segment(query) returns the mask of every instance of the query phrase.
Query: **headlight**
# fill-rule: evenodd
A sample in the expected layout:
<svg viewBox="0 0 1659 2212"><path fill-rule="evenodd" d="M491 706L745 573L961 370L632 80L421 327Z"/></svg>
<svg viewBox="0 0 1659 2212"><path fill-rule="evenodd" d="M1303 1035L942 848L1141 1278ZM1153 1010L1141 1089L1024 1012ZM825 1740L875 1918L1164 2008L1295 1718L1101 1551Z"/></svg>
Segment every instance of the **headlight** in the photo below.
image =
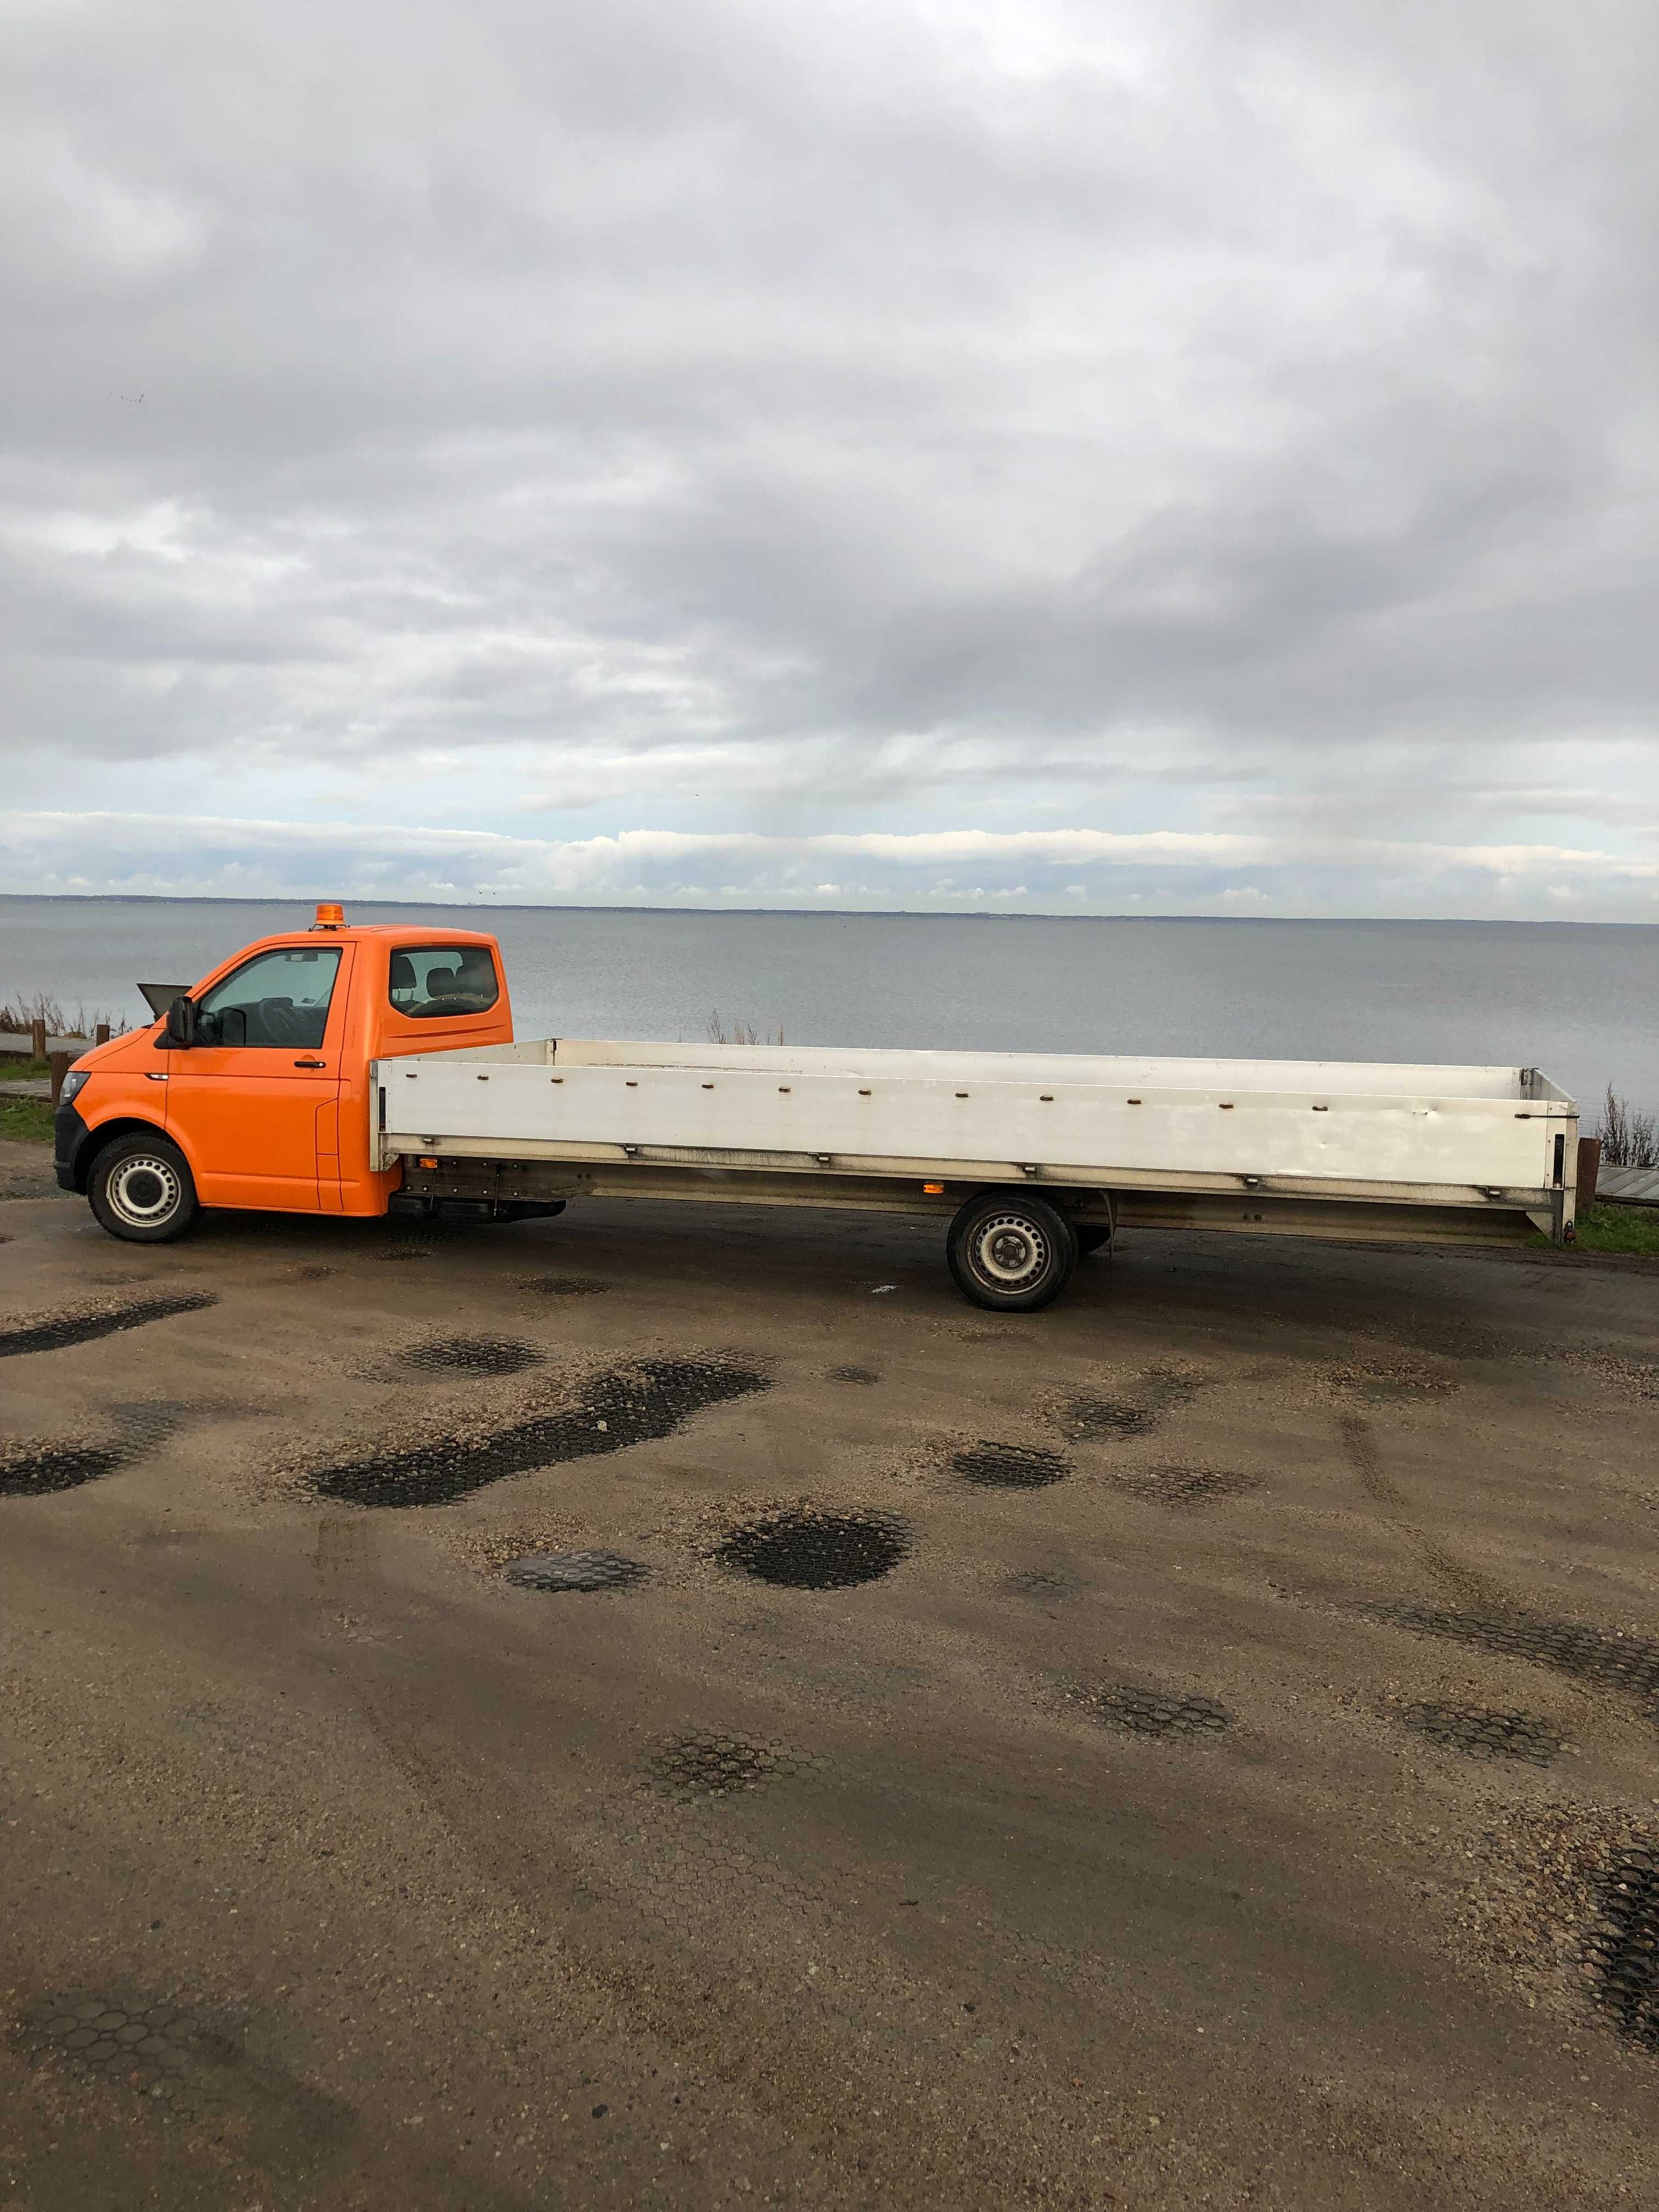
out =
<svg viewBox="0 0 1659 2212"><path fill-rule="evenodd" d="M59 1104L67 1103L72 1101L89 1079L90 1071L71 1071L65 1076L59 1094Z"/></svg>

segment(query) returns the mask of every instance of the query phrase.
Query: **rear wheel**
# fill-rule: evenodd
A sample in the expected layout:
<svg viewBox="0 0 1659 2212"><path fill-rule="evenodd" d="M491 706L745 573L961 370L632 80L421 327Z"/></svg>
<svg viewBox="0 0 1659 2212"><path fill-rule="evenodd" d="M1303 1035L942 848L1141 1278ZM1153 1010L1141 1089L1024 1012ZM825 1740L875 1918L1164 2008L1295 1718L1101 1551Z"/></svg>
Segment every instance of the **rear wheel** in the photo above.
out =
<svg viewBox="0 0 1659 2212"><path fill-rule="evenodd" d="M957 1285L970 1301L989 1310L1031 1311L1047 1306L1062 1291L1076 1264L1079 1248L1077 1233L1071 1224L1047 1200L1019 1192L985 1194L967 1202L955 1216L947 1238L947 1260Z"/></svg>
<svg viewBox="0 0 1659 2212"><path fill-rule="evenodd" d="M137 1133L115 1140L97 1156L89 1180L88 1196L94 1216L107 1232L127 1242L164 1242L183 1236L193 1224L200 1210L189 1167L181 1152L165 1138Z"/></svg>

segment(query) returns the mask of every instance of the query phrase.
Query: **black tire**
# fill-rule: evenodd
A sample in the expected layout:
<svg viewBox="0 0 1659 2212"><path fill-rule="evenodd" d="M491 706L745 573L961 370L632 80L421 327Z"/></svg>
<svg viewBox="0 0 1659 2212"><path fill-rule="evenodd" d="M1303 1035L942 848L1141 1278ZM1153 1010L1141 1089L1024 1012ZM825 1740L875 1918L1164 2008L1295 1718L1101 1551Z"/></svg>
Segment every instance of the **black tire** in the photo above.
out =
<svg viewBox="0 0 1659 2212"><path fill-rule="evenodd" d="M108 1233L126 1242L155 1243L172 1241L186 1234L201 1212L188 1163L177 1147L161 1136L134 1133L114 1140L96 1156L88 1182L88 1198L94 1218Z"/></svg>
<svg viewBox="0 0 1659 2212"><path fill-rule="evenodd" d="M1072 1224L1046 1200L1021 1191L986 1193L966 1202L952 1220L947 1240L947 1261L958 1287L971 1303L994 1311L1034 1311L1047 1306L1061 1292L1073 1272L1078 1259L1078 1237Z"/></svg>
<svg viewBox="0 0 1659 2212"><path fill-rule="evenodd" d="M1109 1244L1113 1235L1110 1226L1098 1224L1079 1226L1075 1231L1079 1254L1085 1256Z"/></svg>

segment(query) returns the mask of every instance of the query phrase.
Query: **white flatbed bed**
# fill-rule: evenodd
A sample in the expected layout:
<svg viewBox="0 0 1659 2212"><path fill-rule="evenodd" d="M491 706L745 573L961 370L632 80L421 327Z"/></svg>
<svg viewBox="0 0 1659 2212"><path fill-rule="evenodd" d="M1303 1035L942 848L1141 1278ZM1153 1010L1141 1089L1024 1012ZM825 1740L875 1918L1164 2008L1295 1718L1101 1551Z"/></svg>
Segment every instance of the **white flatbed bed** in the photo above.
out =
<svg viewBox="0 0 1659 2212"><path fill-rule="evenodd" d="M953 1213L988 1193L1039 1195L1078 1231L1109 1232L1120 1222L1395 1240L1511 1242L1540 1230L1559 1243L1572 1237L1577 1127L1577 1104L1534 1068L1016 1054L549 1039L375 1061L380 1165L404 1164L404 1193L413 1203L556 1201L580 1195L676 1197Z"/></svg>

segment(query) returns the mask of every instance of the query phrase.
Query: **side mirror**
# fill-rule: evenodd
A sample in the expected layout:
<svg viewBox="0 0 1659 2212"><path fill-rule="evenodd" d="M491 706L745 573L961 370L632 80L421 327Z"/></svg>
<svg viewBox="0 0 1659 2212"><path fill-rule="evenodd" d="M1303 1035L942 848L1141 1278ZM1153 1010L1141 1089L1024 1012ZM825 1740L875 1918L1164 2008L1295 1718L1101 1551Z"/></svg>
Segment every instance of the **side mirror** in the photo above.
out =
<svg viewBox="0 0 1659 2212"><path fill-rule="evenodd" d="M195 1043L198 1011L195 1003L188 995L181 994L173 1000L167 1012L164 1036L166 1047L172 1049L188 1049Z"/></svg>

